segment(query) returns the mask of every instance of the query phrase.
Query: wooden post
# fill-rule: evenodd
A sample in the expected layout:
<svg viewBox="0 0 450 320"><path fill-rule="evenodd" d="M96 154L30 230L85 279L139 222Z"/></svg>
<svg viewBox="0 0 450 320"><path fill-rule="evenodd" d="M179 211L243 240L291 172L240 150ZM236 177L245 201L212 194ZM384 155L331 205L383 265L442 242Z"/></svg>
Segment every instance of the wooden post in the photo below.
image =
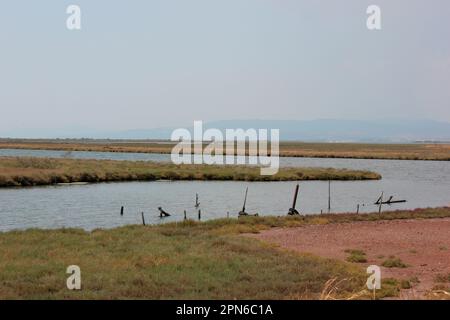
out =
<svg viewBox="0 0 450 320"><path fill-rule="evenodd" d="M330 213L331 207L331 180L327 181L329 182L328 187L328 213Z"/></svg>
<svg viewBox="0 0 450 320"><path fill-rule="evenodd" d="M384 192L382 192L380 197L379 208L379 213L381 213L383 200L383 196Z"/></svg>
<svg viewBox="0 0 450 320"><path fill-rule="evenodd" d="M201 218L201 210L198 210L198 219L200 222Z"/></svg>
<svg viewBox="0 0 450 320"><path fill-rule="evenodd" d="M248 191L248 186L246 189L244 202L242 211L245 212L246 203Z"/></svg>
<svg viewBox="0 0 450 320"><path fill-rule="evenodd" d="M124 212L124 208L125 207L121 206L120 215L123 216Z"/></svg>
<svg viewBox="0 0 450 320"><path fill-rule="evenodd" d="M144 212L141 212L142 220L143 225L145 226L146 225L145 222Z"/></svg>
<svg viewBox="0 0 450 320"><path fill-rule="evenodd" d="M297 184L296 187L295 191L294 196L292 207L294 209L296 208L296 204L298 195L299 188L299 184Z"/></svg>
<svg viewBox="0 0 450 320"><path fill-rule="evenodd" d="M357 204L357 209L356 214L359 214L359 210L360 206L361 205Z"/></svg>
<svg viewBox="0 0 450 320"><path fill-rule="evenodd" d="M196 197L195 208L199 208L199 206L200 206L198 193L196 193Z"/></svg>
<svg viewBox="0 0 450 320"><path fill-rule="evenodd" d="M293 201L292 206L288 211L288 215L299 215L299 213L296 209L296 205L298 194L299 188L299 184L297 184L295 189Z"/></svg>
<svg viewBox="0 0 450 320"><path fill-rule="evenodd" d="M187 220L187 214L185 209L184 212L184 220Z"/></svg>
<svg viewBox="0 0 450 320"><path fill-rule="evenodd" d="M248 191L248 186L246 189L245 195L244 202L242 210L238 213L238 217L242 216L246 216L248 215L245 210L246 210L246 203Z"/></svg>

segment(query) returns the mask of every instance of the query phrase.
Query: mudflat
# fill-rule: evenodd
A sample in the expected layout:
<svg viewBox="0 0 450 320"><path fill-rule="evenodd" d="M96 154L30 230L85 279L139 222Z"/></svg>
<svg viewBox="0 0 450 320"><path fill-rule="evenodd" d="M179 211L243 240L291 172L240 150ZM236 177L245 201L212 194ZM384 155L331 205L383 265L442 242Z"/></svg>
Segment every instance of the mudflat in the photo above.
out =
<svg viewBox="0 0 450 320"><path fill-rule="evenodd" d="M400 298L421 298L440 285L450 286L447 279L450 275L450 217L440 219L416 219L354 222L319 225L309 225L292 228L276 228L248 236L279 245L283 248L291 249L303 253L310 253L324 257L345 260L349 257L349 251L356 250L362 252L366 261L360 263L363 267L374 264L381 266L382 278L391 278L410 281L411 287L401 291Z"/></svg>

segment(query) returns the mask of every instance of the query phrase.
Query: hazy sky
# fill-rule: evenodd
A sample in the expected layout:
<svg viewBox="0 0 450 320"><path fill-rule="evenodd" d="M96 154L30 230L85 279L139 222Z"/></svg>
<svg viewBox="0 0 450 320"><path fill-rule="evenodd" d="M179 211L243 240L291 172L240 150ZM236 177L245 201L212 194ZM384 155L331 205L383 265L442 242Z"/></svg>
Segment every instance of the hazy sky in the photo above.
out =
<svg viewBox="0 0 450 320"><path fill-rule="evenodd" d="M146 0L120 1L106 0L38 1L11 0L2 2L0 9L0 133L10 133L25 129L93 128L100 130L118 130L192 124L192 120L245 119L308 119L323 118L358 119L394 117L423 118L450 121L450 1L446 0L348 0L344 1L294 0ZM71 4L80 5L82 12L82 31L69 31L66 27L66 7ZM369 31L366 27L366 9L369 4L378 4L382 11L382 31Z"/></svg>

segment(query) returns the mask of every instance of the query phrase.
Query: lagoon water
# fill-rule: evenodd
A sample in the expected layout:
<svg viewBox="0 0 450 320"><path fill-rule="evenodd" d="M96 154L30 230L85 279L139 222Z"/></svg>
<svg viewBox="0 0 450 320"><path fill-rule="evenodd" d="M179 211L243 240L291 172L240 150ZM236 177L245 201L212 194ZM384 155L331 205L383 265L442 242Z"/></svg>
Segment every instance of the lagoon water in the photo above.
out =
<svg viewBox="0 0 450 320"><path fill-rule="evenodd" d="M261 215L285 215L291 204L296 182L246 182L224 181L192 181L164 182L129 182L21 188L0 188L0 232L17 229L74 227L89 230L97 228L109 228L129 224L141 223L141 212L144 212L147 223L157 223L183 220L183 210L186 210L189 218L197 219L197 213L194 207L196 192L200 196L202 219L209 219L226 217L228 211L231 217L236 217L238 212L242 207L245 190L249 186L247 205L247 212L257 212ZM376 211L377 207L373 204L383 190L386 197L393 195L395 199L407 199L406 203L384 206L383 209L406 209L424 207L450 206L450 162L442 161L429 161L299 158L288 157L279 159L282 166L333 167L376 171L382 175L382 181L332 181L331 186L331 212L356 212L356 206L360 203L360 212ZM170 161L170 155L158 154L100 152L26 150L2 149L0 156L25 156L58 158L65 157L87 159L137 160L144 161ZM301 212L307 214L326 212L328 201L328 181L301 181L297 208ZM157 206L161 206L173 216L161 220L158 216ZM124 216L120 216L120 206L125 206Z"/></svg>

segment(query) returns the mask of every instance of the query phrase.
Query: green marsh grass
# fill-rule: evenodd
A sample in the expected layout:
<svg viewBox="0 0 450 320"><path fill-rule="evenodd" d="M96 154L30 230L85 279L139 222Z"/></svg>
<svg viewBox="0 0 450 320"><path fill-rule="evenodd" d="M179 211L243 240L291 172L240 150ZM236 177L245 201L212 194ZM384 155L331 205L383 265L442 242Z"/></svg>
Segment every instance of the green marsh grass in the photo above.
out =
<svg viewBox="0 0 450 320"><path fill-rule="evenodd" d="M276 175L264 176L260 174L260 168L255 166L213 165L177 165L169 163L134 161L91 160L40 158L18 157L0 157L0 187L46 185L61 183L86 182L138 181L171 180L223 180L246 181L287 181L310 180L364 180L381 179L380 175L374 172L353 170L326 168L281 168Z"/></svg>
<svg viewBox="0 0 450 320"><path fill-rule="evenodd" d="M246 217L238 219L222 219L203 222L186 221L155 226L132 225L109 230L96 230L89 232L77 229L41 230L35 229L0 233L0 299L319 299L329 279L340 279L333 298L346 298L364 290L367 277L365 269L358 265L292 252L242 235L276 227L295 227L314 224L417 218L442 218L450 216L450 207L407 211L400 211L369 214L343 214L297 217ZM82 291L71 291L66 288L66 268L70 265L78 265L81 269ZM383 290L377 293L377 297L398 295L400 284L395 280L390 280L383 284ZM360 298L370 298L370 293L363 296L355 295Z"/></svg>

